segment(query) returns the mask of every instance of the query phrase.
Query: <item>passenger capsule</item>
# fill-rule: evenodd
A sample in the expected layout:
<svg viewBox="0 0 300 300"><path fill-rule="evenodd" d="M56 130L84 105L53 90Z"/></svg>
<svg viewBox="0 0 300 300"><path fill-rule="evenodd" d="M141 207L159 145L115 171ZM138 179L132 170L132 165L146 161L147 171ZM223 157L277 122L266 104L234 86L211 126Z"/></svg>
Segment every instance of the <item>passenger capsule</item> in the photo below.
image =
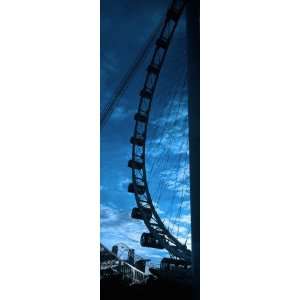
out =
<svg viewBox="0 0 300 300"><path fill-rule="evenodd" d="M168 40L164 38L160 38L156 41L156 45L161 48L166 49L168 48L169 44Z"/></svg>
<svg viewBox="0 0 300 300"><path fill-rule="evenodd" d="M144 145L144 139L142 138L135 137L131 137L130 142L130 143L135 145L142 146Z"/></svg>
<svg viewBox="0 0 300 300"><path fill-rule="evenodd" d="M156 64L150 64L147 69L147 71L156 75L158 75L160 71L160 67Z"/></svg>
<svg viewBox="0 0 300 300"><path fill-rule="evenodd" d="M143 233L141 237L140 242L141 246L145 247L161 249L165 248L161 245L161 244L159 240L154 237L151 233Z"/></svg>
<svg viewBox="0 0 300 300"><path fill-rule="evenodd" d="M140 93L140 96L144 98L151 99L152 99L153 93L153 91L151 89L147 88L143 88Z"/></svg>
<svg viewBox="0 0 300 300"><path fill-rule="evenodd" d="M140 122L147 123L148 119L146 115L140 113L136 113L134 117L135 120Z"/></svg>
<svg viewBox="0 0 300 300"><path fill-rule="evenodd" d="M143 167L143 163L132 160L129 160L128 163L128 167L134 169L141 170Z"/></svg>
<svg viewBox="0 0 300 300"><path fill-rule="evenodd" d="M177 22L180 16L180 14L179 10L178 10L174 8L170 8L167 13L167 19L172 20L175 22Z"/></svg>
<svg viewBox="0 0 300 300"><path fill-rule="evenodd" d="M136 207L132 209L131 216L133 219L137 219L141 220L143 219L143 215L141 210L137 207ZM143 208L144 216L146 216L146 219L150 220L152 216L152 210L149 208Z"/></svg>
<svg viewBox="0 0 300 300"><path fill-rule="evenodd" d="M163 270L170 271L168 270L183 269L187 269L191 267L191 265L190 263L186 261L181 259L167 258L163 258L161 261L160 265L160 269Z"/></svg>
<svg viewBox="0 0 300 300"><path fill-rule="evenodd" d="M140 185L136 185L135 188L136 186L137 193L141 195L144 194L146 189L145 190L145 186ZM135 184L131 183L128 186L128 192L131 193L135 193L134 185Z"/></svg>

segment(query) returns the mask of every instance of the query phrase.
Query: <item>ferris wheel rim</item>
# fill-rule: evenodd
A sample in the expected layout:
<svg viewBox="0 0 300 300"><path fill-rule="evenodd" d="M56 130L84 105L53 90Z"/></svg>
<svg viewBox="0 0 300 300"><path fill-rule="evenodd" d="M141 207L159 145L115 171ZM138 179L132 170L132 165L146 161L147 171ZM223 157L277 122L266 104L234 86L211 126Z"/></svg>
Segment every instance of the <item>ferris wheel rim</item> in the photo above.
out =
<svg viewBox="0 0 300 300"><path fill-rule="evenodd" d="M167 14L163 28L157 41L155 51L147 71L145 82L140 99L137 114L145 116L143 123L136 118L133 137L132 148L132 161L137 162L139 159L142 163L142 167L140 169L132 168L132 178L133 190L138 208L140 210L144 223L151 234L158 240L162 247L168 251L173 256L184 259L187 261L191 261L191 251L176 238L167 228L161 219L154 206L148 185L146 167L146 144L149 116L150 114L152 101L158 80L160 71L162 67L171 41L181 15L188 0L173 0ZM162 56L159 62L159 68L155 69L154 67L159 51L163 44L159 45L158 40L163 41L167 30L168 22L173 22L171 25L171 30L167 36L167 45L162 52ZM148 83L151 79L152 74L154 73L151 92L147 91ZM145 97L150 97L145 101L148 101L147 111L142 110L144 104ZM151 218L148 217L145 212L145 208L151 209ZM144 191L142 195L138 189L140 184L142 184ZM139 139L145 141L139 145L136 143ZM143 128L143 132L138 130L141 125ZM145 199L141 199L143 195Z"/></svg>

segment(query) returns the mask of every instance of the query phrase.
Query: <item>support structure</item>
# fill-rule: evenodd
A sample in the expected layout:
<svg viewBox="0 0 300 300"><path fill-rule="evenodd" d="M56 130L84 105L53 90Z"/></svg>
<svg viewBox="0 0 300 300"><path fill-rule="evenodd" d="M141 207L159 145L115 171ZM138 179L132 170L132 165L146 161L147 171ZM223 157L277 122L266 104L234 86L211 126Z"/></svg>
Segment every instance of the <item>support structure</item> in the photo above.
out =
<svg viewBox="0 0 300 300"><path fill-rule="evenodd" d="M193 287L194 299L199 299L200 285L200 85L200 7L199 0L189 0L186 7L187 25L188 53L188 99L189 129L189 146L190 168L190 188L191 210L191 221L192 243L192 260L193 282Z"/></svg>

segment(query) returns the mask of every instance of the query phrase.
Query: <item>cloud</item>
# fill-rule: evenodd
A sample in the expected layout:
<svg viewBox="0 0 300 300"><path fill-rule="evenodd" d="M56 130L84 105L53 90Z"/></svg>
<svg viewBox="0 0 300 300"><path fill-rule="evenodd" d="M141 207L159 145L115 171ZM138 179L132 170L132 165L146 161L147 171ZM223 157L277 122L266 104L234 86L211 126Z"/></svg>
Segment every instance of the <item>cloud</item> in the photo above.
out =
<svg viewBox="0 0 300 300"><path fill-rule="evenodd" d="M118 60L116 56L110 52L111 53L107 53L101 57L101 76L102 76L108 73L117 73L118 71Z"/></svg>
<svg viewBox="0 0 300 300"><path fill-rule="evenodd" d="M152 158L156 158L161 155L166 155L168 152L172 155L176 155L184 153L189 154L188 131L188 127L183 128L182 124L176 124L171 126L168 130L163 131L159 133L157 137L153 138L150 137L147 141L147 156ZM164 121L159 121L162 123Z"/></svg>
<svg viewBox="0 0 300 300"><path fill-rule="evenodd" d="M162 181L166 187L168 189L171 191L175 191L178 196L181 197L187 197L190 195L189 176L189 165L185 165L182 163L180 167L177 169L174 168L165 170L160 172L159 176Z"/></svg>
<svg viewBox="0 0 300 300"><path fill-rule="evenodd" d="M122 179L120 179L118 185L118 190L121 192L127 192L127 190L128 186L131 181L130 177Z"/></svg>
<svg viewBox="0 0 300 300"><path fill-rule="evenodd" d="M126 241L126 243L133 242L134 245L139 244L141 234L146 230L145 225L141 222L131 219L130 215L130 211L127 211L110 206L101 203L100 214L100 227L101 235L106 241L116 243L122 242Z"/></svg>
<svg viewBox="0 0 300 300"><path fill-rule="evenodd" d="M155 207L156 212L160 215L159 216L165 215L166 214L165 211L158 207Z"/></svg>
<svg viewBox="0 0 300 300"><path fill-rule="evenodd" d="M101 203L100 217L100 221L103 225L106 224L110 225L112 224L120 218L120 215L117 210L109 206L102 204Z"/></svg>
<svg viewBox="0 0 300 300"><path fill-rule="evenodd" d="M181 206L183 209L187 209L190 210L190 199L186 199L188 200L182 202Z"/></svg>
<svg viewBox="0 0 300 300"><path fill-rule="evenodd" d="M187 139L183 139L181 134L179 135L176 134L172 140L168 138L170 137L156 138L157 139L147 141L147 157L152 159L156 159L160 156L166 156L170 153L172 155L176 155L186 153L188 154L189 152L188 142Z"/></svg>
<svg viewBox="0 0 300 300"><path fill-rule="evenodd" d="M181 218L178 218L178 222L190 225L191 223L191 218L190 214L186 214L179 217Z"/></svg>
<svg viewBox="0 0 300 300"><path fill-rule="evenodd" d="M133 118L134 112L134 110L125 109L123 106L117 106L114 110L111 116L111 120L116 120L121 121L129 117L132 118ZM126 100L122 99L121 99L122 102Z"/></svg>

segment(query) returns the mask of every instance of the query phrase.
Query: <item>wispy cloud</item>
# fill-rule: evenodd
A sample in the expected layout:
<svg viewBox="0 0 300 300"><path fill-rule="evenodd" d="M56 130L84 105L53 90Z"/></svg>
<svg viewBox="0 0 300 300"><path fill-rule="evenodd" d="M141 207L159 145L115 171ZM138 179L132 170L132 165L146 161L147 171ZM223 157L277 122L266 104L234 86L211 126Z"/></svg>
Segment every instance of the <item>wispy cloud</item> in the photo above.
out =
<svg viewBox="0 0 300 300"><path fill-rule="evenodd" d="M125 211L121 209L103 204L101 204L100 217L101 231L101 235L105 236L106 239L112 240L116 243L126 241L130 241L135 243L139 243L140 237L142 233L146 230L145 226L142 222L131 219L130 215L130 211Z"/></svg>
<svg viewBox="0 0 300 300"><path fill-rule="evenodd" d="M135 110L130 110L126 109L122 106L117 106L114 110L111 116L111 119L114 120L121 121L129 117L132 117L133 119L134 111ZM121 100L124 101L124 99Z"/></svg>
<svg viewBox="0 0 300 300"><path fill-rule="evenodd" d="M187 197L190 195L189 178L189 165L185 165L183 164L177 169L174 168L166 170L160 172L160 178L164 183L167 189L171 191L175 191L179 197Z"/></svg>
<svg viewBox="0 0 300 300"><path fill-rule="evenodd" d="M150 128L147 142L148 154L149 156L156 157L167 152L173 154L188 153L188 122L187 99L186 93L182 90L183 94L179 94L173 97L172 101L169 100L166 106L153 112L151 116L149 127ZM166 97L170 97L168 94Z"/></svg>
<svg viewBox="0 0 300 300"><path fill-rule="evenodd" d="M127 192L127 189L130 182L131 182L130 177L126 178L120 179L118 186L118 190L121 192Z"/></svg>
<svg viewBox="0 0 300 300"><path fill-rule="evenodd" d="M189 227L191 223L191 218L190 214L185 214L183 215L178 218L178 222L180 223L187 224Z"/></svg>
<svg viewBox="0 0 300 300"><path fill-rule="evenodd" d="M101 63L101 70L99 71L104 72L100 74L102 76L108 73L117 73L118 69L118 61L116 56L112 53L106 53L106 54L102 56Z"/></svg>

